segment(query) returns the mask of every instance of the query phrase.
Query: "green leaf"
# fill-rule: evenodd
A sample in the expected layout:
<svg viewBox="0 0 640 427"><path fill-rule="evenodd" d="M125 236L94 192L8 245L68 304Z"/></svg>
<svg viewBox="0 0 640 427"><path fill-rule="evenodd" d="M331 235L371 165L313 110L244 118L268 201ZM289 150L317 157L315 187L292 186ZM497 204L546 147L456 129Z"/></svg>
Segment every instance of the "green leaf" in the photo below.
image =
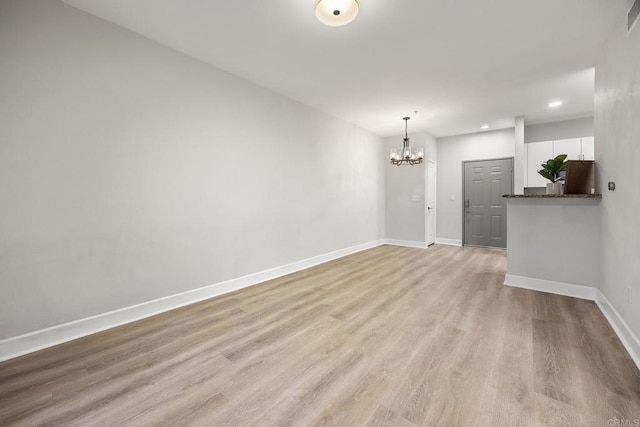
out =
<svg viewBox="0 0 640 427"><path fill-rule="evenodd" d="M546 179L551 180L549 181L554 182L554 179L552 174L546 170L545 171L544 169L537 172Z"/></svg>
<svg viewBox="0 0 640 427"><path fill-rule="evenodd" d="M568 162L566 162L567 154L560 154L554 158L549 160L545 163L541 164L542 170L538 171L539 174L553 183L557 181L560 177L560 173L566 170Z"/></svg>

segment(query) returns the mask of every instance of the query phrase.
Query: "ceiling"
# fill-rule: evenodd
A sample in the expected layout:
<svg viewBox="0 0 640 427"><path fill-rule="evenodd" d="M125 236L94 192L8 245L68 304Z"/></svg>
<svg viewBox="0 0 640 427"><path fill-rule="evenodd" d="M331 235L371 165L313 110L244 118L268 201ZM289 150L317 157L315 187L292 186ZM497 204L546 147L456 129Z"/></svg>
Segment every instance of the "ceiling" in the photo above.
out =
<svg viewBox="0 0 640 427"><path fill-rule="evenodd" d="M527 124L593 115L595 58L616 21L626 14L628 0L360 0L360 13L353 23L342 27L329 27L321 24L313 14L314 0L63 0L69 4L293 99L358 125L382 136L398 135L404 132L403 116L411 114L410 132L428 131L436 137L480 131L482 123L493 129L512 127L516 116L524 115ZM547 104L557 98L565 103L559 109L549 109Z"/></svg>

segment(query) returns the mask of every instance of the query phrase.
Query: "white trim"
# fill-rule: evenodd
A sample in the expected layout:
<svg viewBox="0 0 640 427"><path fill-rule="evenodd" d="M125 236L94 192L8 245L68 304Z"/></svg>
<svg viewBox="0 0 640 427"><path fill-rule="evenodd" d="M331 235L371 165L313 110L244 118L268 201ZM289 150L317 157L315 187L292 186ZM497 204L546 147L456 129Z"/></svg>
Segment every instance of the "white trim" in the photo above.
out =
<svg viewBox="0 0 640 427"><path fill-rule="evenodd" d="M54 326L44 329L9 338L0 340L0 362L92 334L191 304L234 291L318 265L339 258L368 249L383 245L385 240L377 240L305 259L267 270L177 294L157 299L132 306Z"/></svg>
<svg viewBox="0 0 640 427"><path fill-rule="evenodd" d="M427 246L436 243L437 219L437 162L433 160L427 160L426 164L425 179L425 241ZM433 242L429 242L429 198L429 170L431 164L435 170L436 176L436 183L435 190L433 196L433 200L436 200L436 207L433 214L436 216L436 229L433 234Z"/></svg>
<svg viewBox="0 0 640 427"><path fill-rule="evenodd" d="M590 300L595 302L613 329L637 367L640 369L640 341L628 325L601 291L594 287L583 286L507 274L505 276L504 285L560 295Z"/></svg>
<svg viewBox="0 0 640 427"><path fill-rule="evenodd" d="M596 293L597 289L592 287L578 285L520 276L510 274L506 274L504 284L508 286L521 288L572 297L591 300L594 301L596 297Z"/></svg>
<svg viewBox="0 0 640 427"><path fill-rule="evenodd" d="M385 239L385 243L389 245L408 247L414 248L418 248L422 249L427 248L427 246L426 242L411 241L405 240L389 239Z"/></svg>
<svg viewBox="0 0 640 427"><path fill-rule="evenodd" d="M439 238L437 236L436 240L436 244L448 245L455 246L462 246L462 241L460 240L455 239Z"/></svg>
<svg viewBox="0 0 640 427"><path fill-rule="evenodd" d="M603 314L605 316L616 333L618 337L637 366L640 370L640 341L628 325L601 291L597 290L595 301Z"/></svg>

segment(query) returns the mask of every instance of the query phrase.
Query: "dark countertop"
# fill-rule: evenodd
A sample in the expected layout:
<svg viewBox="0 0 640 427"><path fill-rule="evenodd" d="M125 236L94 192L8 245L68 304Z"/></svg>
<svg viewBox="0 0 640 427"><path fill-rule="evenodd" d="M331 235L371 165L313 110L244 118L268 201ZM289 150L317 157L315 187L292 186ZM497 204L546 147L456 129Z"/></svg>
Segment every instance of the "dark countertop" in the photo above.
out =
<svg viewBox="0 0 640 427"><path fill-rule="evenodd" d="M602 199L602 194L531 194L527 195L519 194L506 194L501 197L508 198L577 198L598 199Z"/></svg>

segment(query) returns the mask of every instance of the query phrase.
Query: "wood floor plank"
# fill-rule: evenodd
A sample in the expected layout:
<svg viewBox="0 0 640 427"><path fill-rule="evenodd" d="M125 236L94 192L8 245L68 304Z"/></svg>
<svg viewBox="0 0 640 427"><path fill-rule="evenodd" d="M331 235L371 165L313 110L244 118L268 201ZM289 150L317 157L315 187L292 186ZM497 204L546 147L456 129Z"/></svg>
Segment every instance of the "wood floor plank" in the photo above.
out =
<svg viewBox="0 0 640 427"><path fill-rule="evenodd" d="M428 344L420 346L413 356L396 382L395 386L382 403L393 410L407 420L417 425L422 425L427 415L428 409L438 390L434 385L446 381L446 376L451 359L450 355L455 347L464 337L464 332L444 326L435 329L428 337Z"/></svg>
<svg viewBox="0 0 640 427"><path fill-rule="evenodd" d="M365 424L373 412L376 410L377 402L388 386L387 380L379 378L371 374L368 374L355 381L348 387L340 392L331 403L318 411L319 414L310 420L309 425L352 426L360 426Z"/></svg>
<svg viewBox="0 0 640 427"><path fill-rule="evenodd" d="M584 419L583 415L579 409L573 406L558 400L551 398L539 393L534 393L534 417L536 426L570 426L581 427L579 426L601 425L606 426L606 423L589 423Z"/></svg>
<svg viewBox="0 0 640 427"><path fill-rule="evenodd" d="M535 398L534 394L535 374L534 370L533 321L529 311L523 309L527 303L525 292L519 289L508 289L500 293L501 306L505 307L502 323L509 324L509 328L505 328L502 343L497 350L498 354L495 371L491 378L490 383L495 389L498 396L492 422L496 425L533 425L535 420L534 413ZM513 366L520 366L518 371L509 368Z"/></svg>
<svg viewBox="0 0 640 427"><path fill-rule="evenodd" d="M368 427L413 427L416 425L399 416L395 412L384 406L380 405L372 415L367 424Z"/></svg>
<svg viewBox="0 0 640 427"><path fill-rule="evenodd" d="M478 425L482 426L607 425L612 420L640 420L640 373L596 305L591 302L503 286L506 259L504 251L434 245L427 250L381 246L264 283L2 363L0 363L0 426L66 425L194 425L211 426L278 425L389 426Z"/></svg>

